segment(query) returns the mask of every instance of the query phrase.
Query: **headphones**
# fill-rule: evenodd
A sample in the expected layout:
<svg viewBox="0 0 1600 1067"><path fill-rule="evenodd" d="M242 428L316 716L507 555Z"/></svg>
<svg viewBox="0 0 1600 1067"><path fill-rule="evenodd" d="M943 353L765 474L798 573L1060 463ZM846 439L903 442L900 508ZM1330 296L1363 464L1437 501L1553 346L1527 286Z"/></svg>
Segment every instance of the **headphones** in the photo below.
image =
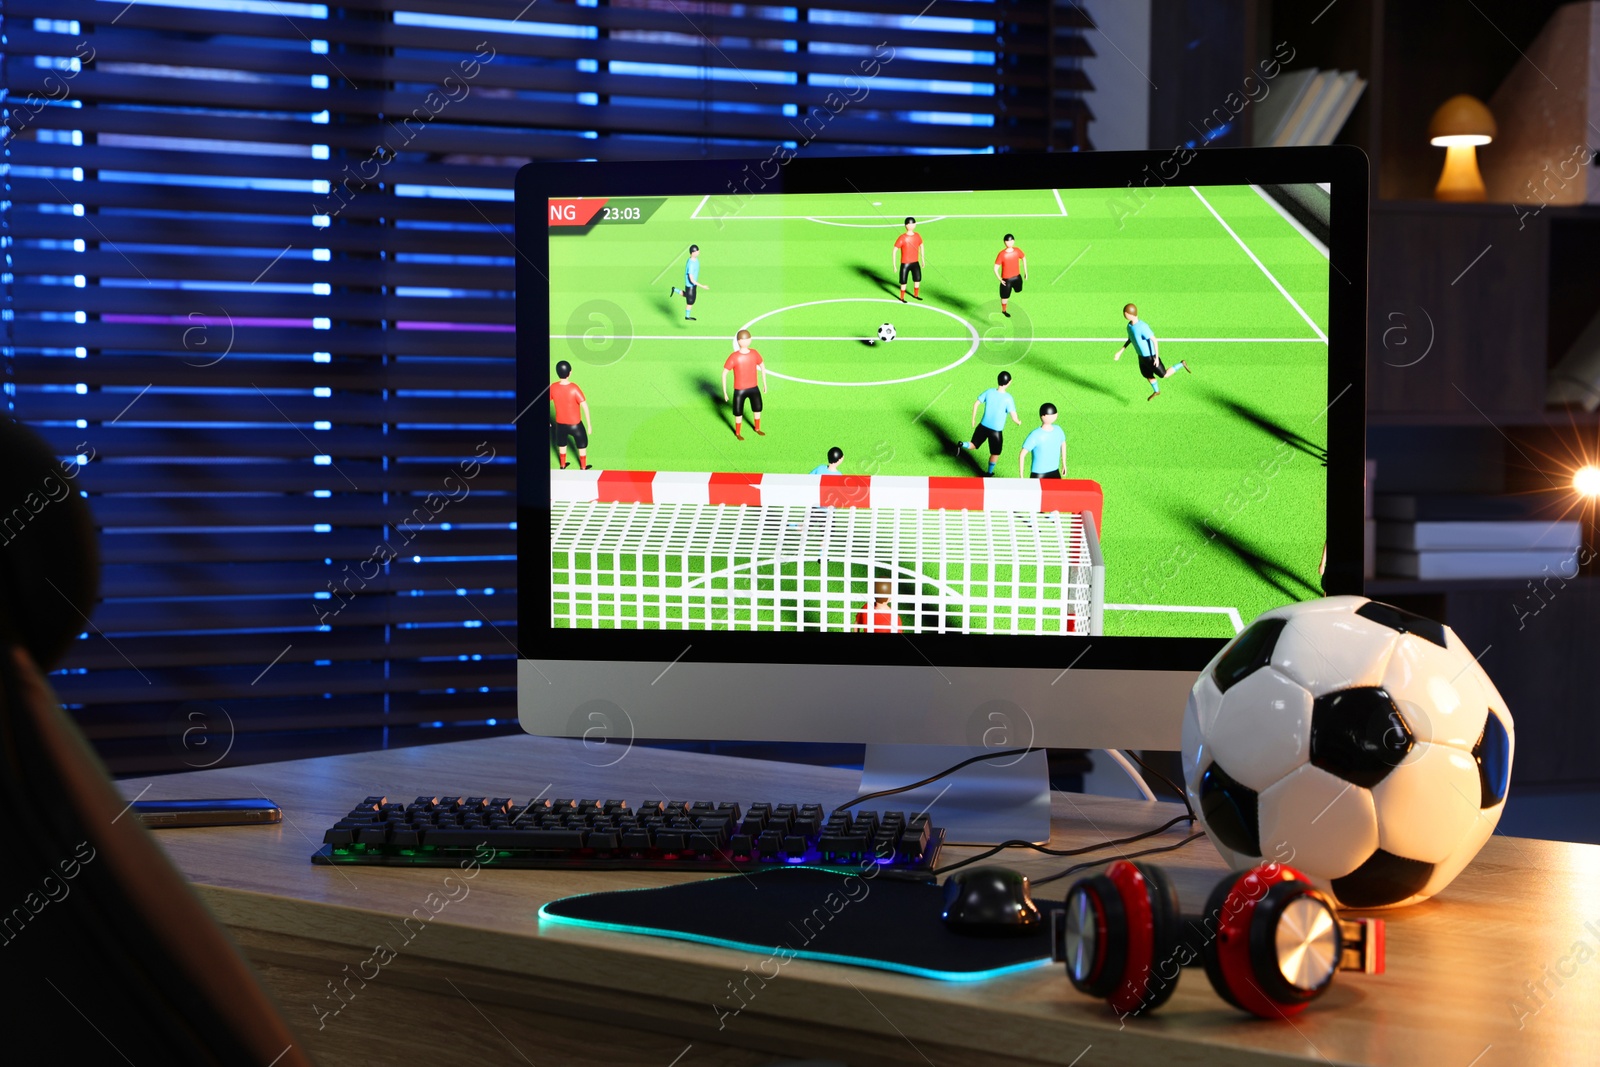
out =
<svg viewBox="0 0 1600 1067"><path fill-rule="evenodd" d="M1160 1006L1173 994L1181 967L1202 965L1215 991L1233 1006L1263 1018L1287 1018L1300 1012L1328 988L1336 970L1384 973L1384 924L1380 919L1341 920L1333 902L1296 869L1274 862L1229 875L1211 892L1203 915L1183 915L1173 883L1158 866L1118 859L1102 873L1079 880L1067 892L1064 911L1051 912L1052 959L1065 964L1067 976L1078 991L1106 1000L1120 1016L1137 1015Z"/></svg>

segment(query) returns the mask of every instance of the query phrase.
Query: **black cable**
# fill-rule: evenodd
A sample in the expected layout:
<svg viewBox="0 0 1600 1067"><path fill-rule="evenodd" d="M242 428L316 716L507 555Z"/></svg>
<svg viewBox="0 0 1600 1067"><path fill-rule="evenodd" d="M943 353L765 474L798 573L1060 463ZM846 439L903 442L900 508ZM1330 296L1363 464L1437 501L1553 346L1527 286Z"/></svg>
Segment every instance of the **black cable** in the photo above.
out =
<svg viewBox="0 0 1600 1067"><path fill-rule="evenodd" d="M1099 859L1071 866L1062 871L1037 879L1030 879L1030 884L1036 887L1071 875L1080 871L1113 861L1106 858ZM1177 850L1198 839L1206 836L1203 831L1192 834L1179 843L1147 849L1117 857L1117 859L1129 859Z"/></svg>
<svg viewBox="0 0 1600 1067"><path fill-rule="evenodd" d="M1056 849L1023 840L1013 840L1001 843L975 855L941 867L930 873L942 874L991 857L1004 850L1014 848L1025 848L1053 856L1076 856L1137 842L1164 832L1177 823L1189 820L1190 816L1177 816L1162 825L1138 834L1071 849Z"/></svg>
<svg viewBox="0 0 1600 1067"><path fill-rule="evenodd" d="M1134 750L1126 750L1126 754L1143 769L1154 776L1169 788L1173 790L1184 805L1191 820L1195 819L1195 813L1185 790L1180 787L1161 771L1149 765Z"/></svg>
<svg viewBox="0 0 1600 1067"><path fill-rule="evenodd" d="M1033 746L1025 748L1002 750L971 757L920 781L890 789L862 794L836 807L830 814L838 813L866 801L910 791L929 784L977 762L1013 755L1024 755L1037 751L1045 751L1043 747ZM1126 754L1144 770L1154 776L1175 793L1185 807L1192 822L1196 817L1185 790L1162 772L1152 767L1133 750L1126 750Z"/></svg>
<svg viewBox="0 0 1600 1067"><path fill-rule="evenodd" d="M910 791L932 783L961 769L976 762L1013 755L1024 755L1038 751L1046 751L1041 747L1028 747L1019 749L1000 750L971 757L962 761L955 765L917 782L889 789L862 794L836 807L830 814L836 814L865 801Z"/></svg>
<svg viewBox="0 0 1600 1067"><path fill-rule="evenodd" d="M1144 769L1177 793L1186 810L1186 815L1176 817L1156 828L1137 834L1072 849L1053 849L1029 841L1015 840L1003 842L984 851L928 873L936 876L991 857L1006 849L1025 848L1055 856L1075 856L1137 842L1164 832L1180 821L1196 822L1196 816L1185 792L1163 773L1151 767L1130 750L1128 755ZM889 789L862 794L836 807L830 814L836 814L866 801L907 792L932 783L977 762L1014 755L1021 756L1046 749L1035 746L1025 748L1002 750L973 756L919 781ZM1032 883L1041 884L1108 861L1101 859L1072 867ZM1177 844L1130 854L1139 856L1168 851L1182 846L1205 834L1198 833Z"/></svg>

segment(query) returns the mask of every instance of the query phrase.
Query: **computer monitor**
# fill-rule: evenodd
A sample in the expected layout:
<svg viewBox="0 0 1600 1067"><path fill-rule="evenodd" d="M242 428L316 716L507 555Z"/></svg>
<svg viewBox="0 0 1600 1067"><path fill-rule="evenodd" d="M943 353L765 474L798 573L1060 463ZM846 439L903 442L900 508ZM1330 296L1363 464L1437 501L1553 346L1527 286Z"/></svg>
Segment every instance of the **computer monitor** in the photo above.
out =
<svg viewBox="0 0 1600 1067"><path fill-rule="evenodd" d="M756 161L530 163L516 180L520 725L531 734L582 737L592 763L618 760L636 738L866 743L881 780L951 764L967 749L1035 747L1178 749L1186 694L1198 670L1259 611L1300 599L1360 591L1368 176L1357 149L1198 150L1142 153L804 158L785 148ZM1040 816L1038 788L1017 799L990 780L970 803L978 839L1016 832L982 829L983 811L1017 804ZM959 821L949 799L935 817ZM1039 777L1042 753L1022 764Z"/></svg>

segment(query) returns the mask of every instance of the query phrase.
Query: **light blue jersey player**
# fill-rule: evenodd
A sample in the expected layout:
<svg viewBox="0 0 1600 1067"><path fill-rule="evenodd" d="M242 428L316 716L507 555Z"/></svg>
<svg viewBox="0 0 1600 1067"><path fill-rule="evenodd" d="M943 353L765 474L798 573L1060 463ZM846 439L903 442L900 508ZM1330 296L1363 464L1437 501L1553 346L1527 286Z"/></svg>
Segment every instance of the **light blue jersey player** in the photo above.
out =
<svg viewBox="0 0 1600 1067"><path fill-rule="evenodd" d="M681 292L685 298L685 321L697 321L692 313L698 290L703 284L699 279L699 245L690 244L685 267L683 287L672 286L668 296L676 296Z"/></svg>
<svg viewBox="0 0 1600 1067"><path fill-rule="evenodd" d="M821 525L825 530L831 519L832 506L818 505L809 508L807 519L804 524L789 522L788 529L808 529L814 525ZM825 463L817 465L808 473L812 475L837 475L842 473L840 466L844 455L841 447L835 446L828 450Z"/></svg>
<svg viewBox="0 0 1600 1067"><path fill-rule="evenodd" d="M1059 479L1064 476L1066 465L1066 437L1063 430L1055 424L1058 410L1054 404L1046 402L1039 409L1041 425L1029 433L1024 442L1019 460L1019 477L1028 476L1037 479L1048 478ZM1030 456L1032 460L1031 476L1028 470Z"/></svg>
<svg viewBox="0 0 1600 1067"><path fill-rule="evenodd" d="M836 446L829 449L827 456L827 462L814 467L809 473L813 475L840 474L839 466L843 458L843 450Z"/></svg>
<svg viewBox="0 0 1600 1067"><path fill-rule="evenodd" d="M1129 345L1133 345L1138 359L1140 373L1151 385L1152 392L1147 396L1147 401L1160 395L1159 382L1175 373L1179 369L1192 374L1188 360L1181 361L1169 370L1160 359L1158 343L1149 324L1140 320L1136 305L1129 303L1122 309L1127 325L1127 339L1114 355L1114 361L1118 360Z"/></svg>
<svg viewBox="0 0 1600 1067"><path fill-rule="evenodd" d="M987 441L989 449L988 477L994 475L1003 446L1003 431L1007 416L1020 427L1015 400L1007 391L1012 378L1008 371L998 373L996 387L986 390L975 400L972 411L973 434L971 440L960 442L957 452L973 450Z"/></svg>

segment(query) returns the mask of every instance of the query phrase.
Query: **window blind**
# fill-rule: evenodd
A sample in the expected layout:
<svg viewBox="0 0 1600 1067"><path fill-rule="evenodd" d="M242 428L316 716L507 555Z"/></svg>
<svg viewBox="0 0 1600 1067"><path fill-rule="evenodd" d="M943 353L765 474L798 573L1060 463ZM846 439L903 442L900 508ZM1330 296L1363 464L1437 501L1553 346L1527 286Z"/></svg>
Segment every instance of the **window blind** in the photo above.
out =
<svg viewBox="0 0 1600 1067"><path fill-rule="evenodd" d="M767 155L777 143L814 154L1087 148L1086 15L1077 3L897 0L827 7L650 0L574 3L477 0L353 0L331 5L252 0L2 0L0 14L4 133L4 388L7 408L80 464L73 488L86 494L101 530L104 599L54 684L113 770L130 773L440 740L514 729L515 619L511 192L515 169L533 159Z"/></svg>

